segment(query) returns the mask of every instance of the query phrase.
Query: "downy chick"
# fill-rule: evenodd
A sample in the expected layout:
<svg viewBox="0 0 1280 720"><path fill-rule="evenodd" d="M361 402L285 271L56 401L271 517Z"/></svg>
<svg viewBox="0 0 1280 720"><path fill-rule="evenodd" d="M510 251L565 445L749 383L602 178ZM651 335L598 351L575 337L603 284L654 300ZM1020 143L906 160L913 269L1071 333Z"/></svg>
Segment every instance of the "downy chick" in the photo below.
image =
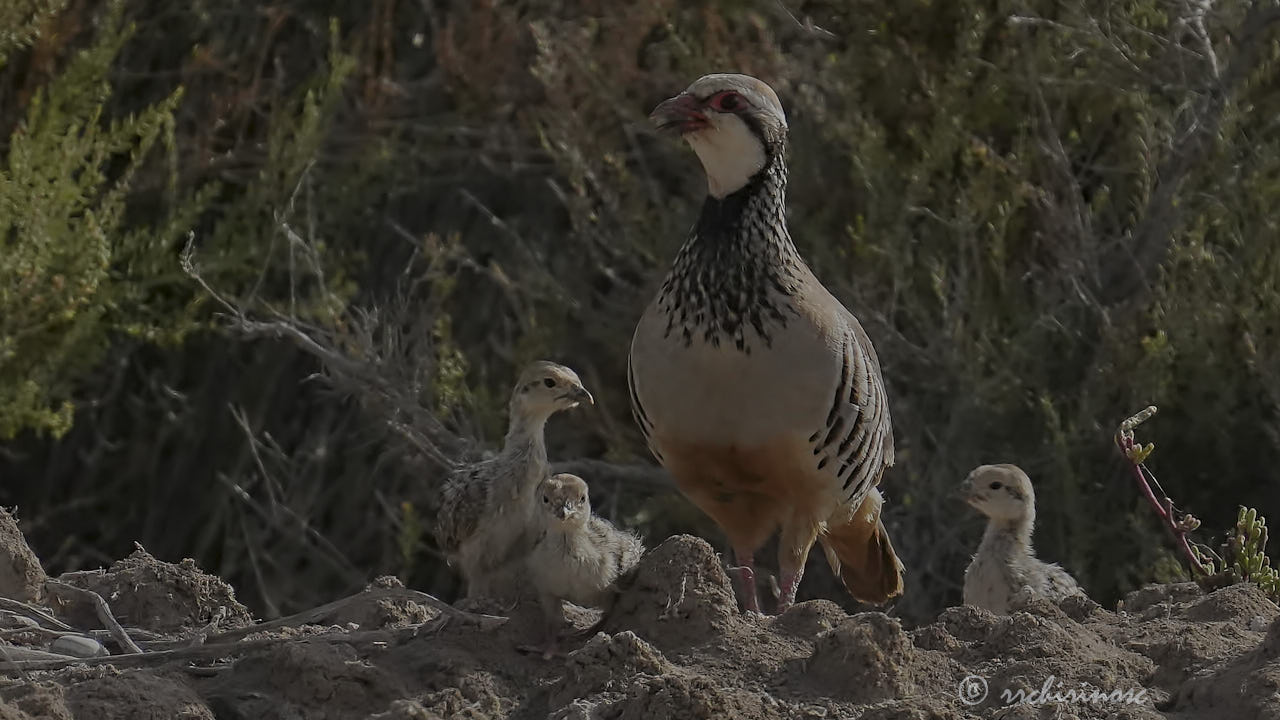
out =
<svg viewBox="0 0 1280 720"><path fill-rule="evenodd" d="M1084 594L1072 576L1056 564L1046 563L1036 558L1031 542L1035 515L1034 491L1027 475L1014 464L982 465L971 472L962 485L965 501L988 517L988 523L978 550L966 571L963 593L964 604L985 608L995 614L1008 614L1012 597L1026 587L1036 596L1058 601L1066 597Z"/></svg>
<svg viewBox="0 0 1280 720"><path fill-rule="evenodd" d="M610 522L592 514L587 485L579 476L558 473L542 482L534 499L538 512L536 543L526 561L529 577L538 594L546 621L547 640L541 650L545 659L556 653L559 626L564 622L562 599L580 606L602 608L608 612L617 596L616 582L634 569L644 551L642 540L636 534L615 528Z"/></svg>
<svg viewBox="0 0 1280 720"><path fill-rule="evenodd" d="M508 575L515 569L532 542L531 529L534 519L532 498L539 483L549 475L544 429L547 420L556 412L576 407L581 403L593 404L593 399L572 369L553 363L539 360L524 368L511 395L509 406L509 427L501 452L495 457L459 468L446 483L436 520L435 535L440 546L466 579L468 598L491 596L506 589Z"/></svg>

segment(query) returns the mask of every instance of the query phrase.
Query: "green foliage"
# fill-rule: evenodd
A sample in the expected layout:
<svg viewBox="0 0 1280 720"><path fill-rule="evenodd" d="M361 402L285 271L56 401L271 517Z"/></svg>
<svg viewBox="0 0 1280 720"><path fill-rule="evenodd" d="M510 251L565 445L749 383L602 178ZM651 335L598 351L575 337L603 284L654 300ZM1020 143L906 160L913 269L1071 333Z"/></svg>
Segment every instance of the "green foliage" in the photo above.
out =
<svg viewBox="0 0 1280 720"><path fill-rule="evenodd" d="M157 141L173 146L173 111L181 99L180 90L129 117L107 122L102 113L110 92L107 77L112 61L131 32L121 21L121 3L112 3L95 44L74 56L60 75L33 98L23 121L10 137L5 165L0 171L0 347L0 439L27 428L61 434L70 426L72 382L102 359L112 328L123 328L138 297L127 269L141 259L168 256L168 246L175 238L173 224L191 211L186 207L145 228L129 228L124 221L126 198L135 174Z"/></svg>
<svg viewBox="0 0 1280 720"><path fill-rule="evenodd" d="M6 0L0 3L0 68L4 67L10 54L19 49L27 47L33 42L40 30L41 25L49 20L66 6L68 0Z"/></svg>
<svg viewBox="0 0 1280 720"><path fill-rule="evenodd" d="M122 47L131 40L134 29L123 21L124 2L110 3L91 46L76 53L48 85L39 89L8 145L7 164L0 172L0 369L0 439L28 429L60 435L72 425L74 385L97 367L118 335L154 343L175 342L204 325L200 304L176 269L176 247L224 188L220 182L199 183L192 192L179 197L174 115L183 98L179 87L162 100L118 119L107 119L107 107L114 97L107 77ZM286 208L318 152L342 85L353 69L352 57L340 53L336 26L331 28L331 49L326 72L318 73L313 87L303 87L298 103L283 107L272 120L265 163L239 200L222 209L203 244L213 261L210 276L238 288L283 260L272 255L279 211ZM159 211L140 222L127 213L135 180L158 142L166 150L170 170ZM305 290L280 289L295 302L306 301ZM340 274L330 280L339 289L345 282ZM58 7L50 6L39 19L46 20Z"/></svg>
<svg viewBox="0 0 1280 720"><path fill-rule="evenodd" d="M1221 558L1211 558L1202 554L1201 559L1212 574L1208 582L1219 582L1221 578L1233 583L1254 582L1274 601L1280 604L1280 576L1271 565L1270 558L1265 554L1268 535L1265 519L1253 508L1240 506L1235 527L1227 533L1227 540L1222 546Z"/></svg>

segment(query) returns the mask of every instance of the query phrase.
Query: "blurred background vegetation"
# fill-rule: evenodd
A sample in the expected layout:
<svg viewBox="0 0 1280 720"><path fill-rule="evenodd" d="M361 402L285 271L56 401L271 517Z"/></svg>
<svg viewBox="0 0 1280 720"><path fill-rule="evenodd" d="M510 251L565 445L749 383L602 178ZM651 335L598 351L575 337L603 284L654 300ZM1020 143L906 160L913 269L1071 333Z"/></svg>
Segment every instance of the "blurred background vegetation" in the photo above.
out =
<svg viewBox="0 0 1280 720"><path fill-rule="evenodd" d="M624 380L629 334L695 216L705 185L690 151L648 132L646 111L707 71L743 71L765 78L781 95L792 125L790 215L793 236L821 279L859 315L878 348L892 399L899 463L885 476L886 520L910 574L896 613L917 621L959 602L962 574L982 525L952 492L977 463L1020 463L1037 483L1040 555L1065 564L1105 604L1146 581L1176 577L1178 567L1111 442L1118 422L1149 403L1161 411L1138 435L1157 444L1151 464L1171 496L1206 523L1199 536L1215 545L1243 503L1280 515L1280 232L1280 10L1273 1L715 0L649 2L446 0L191 0L0 0L0 504L17 506L33 545L53 572L108 564L139 542L164 560L189 556L231 581L261 616L314 606L385 572L450 599L458 587L423 531L448 462L500 444L508 389L520 364L544 356L578 369L598 406L555 418L548 429L553 458L582 462L598 509L658 540L689 531L723 544L715 529L663 482L630 419ZM815 566L801 594L852 602ZM190 242L196 282L179 260Z"/></svg>

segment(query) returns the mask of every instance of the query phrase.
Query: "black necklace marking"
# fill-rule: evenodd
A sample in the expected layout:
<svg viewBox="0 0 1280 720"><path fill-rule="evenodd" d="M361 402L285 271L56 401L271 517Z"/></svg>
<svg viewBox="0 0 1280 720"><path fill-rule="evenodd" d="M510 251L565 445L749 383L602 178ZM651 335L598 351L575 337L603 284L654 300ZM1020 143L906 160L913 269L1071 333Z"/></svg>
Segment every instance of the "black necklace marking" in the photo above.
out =
<svg viewBox="0 0 1280 720"><path fill-rule="evenodd" d="M781 146L770 149L765 167L739 190L721 199L707 196L694 230L679 252L659 294L659 306L669 319L663 337L679 332L688 348L696 337L715 347L728 340L740 351L749 355L753 341L749 329L770 348L774 329L786 326L788 315L796 312L786 299L797 294L797 268L804 265L787 231L785 219L786 169Z"/></svg>

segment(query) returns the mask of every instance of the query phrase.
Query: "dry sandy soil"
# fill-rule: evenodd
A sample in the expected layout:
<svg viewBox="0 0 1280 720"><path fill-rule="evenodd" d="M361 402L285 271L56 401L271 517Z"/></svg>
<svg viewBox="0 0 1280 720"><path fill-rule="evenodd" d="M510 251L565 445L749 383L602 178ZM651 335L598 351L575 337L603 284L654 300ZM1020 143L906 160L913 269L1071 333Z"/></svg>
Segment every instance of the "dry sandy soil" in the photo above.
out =
<svg viewBox="0 0 1280 720"><path fill-rule="evenodd" d="M649 551L602 633L566 646L567 656L546 661L517 651L515 646L538 640L538 610L521 604L503 621L439 605L385 577L354 598L282 622L255 624L230 587L186 561L176 565L159 561L141 549L106 570L68 574L61 581L99 593L145 654L130 656L103 632L96 633L114 656L75 661L37 656L57 636L17 616L31 613L10 602L0 612L0 650L11 659L0 674L0 720L203 718L264 720L288 718L642 720L852 718L1158 718L1243 720L1280 717L1280 610L1249 584L1205 593L1193 584L1154 586L1131 594L1115 612L1083 600L1056 605L1029 600L1007 618L965 607L947 609L931 624L909 630L882 613L847 614L830 601L805 601L779 617L744 617L737 612L729 582L713 549L702 540L678 535ZM7 515L0 513L0 594L46 608L50 616L35 622L48 629L55 617L82 632L104 627L92 604L64 589L41 589L43 574ZM1096 694L1127 691L1140 702L1099 701ZM1064 696L1085 686L1096 689L1093 703ZM1061 702L1031 695L1050 681ZM1009 704L1001 695L1021 690L1027 702ZM592 618L574 613L583 626Z"/></svg>

